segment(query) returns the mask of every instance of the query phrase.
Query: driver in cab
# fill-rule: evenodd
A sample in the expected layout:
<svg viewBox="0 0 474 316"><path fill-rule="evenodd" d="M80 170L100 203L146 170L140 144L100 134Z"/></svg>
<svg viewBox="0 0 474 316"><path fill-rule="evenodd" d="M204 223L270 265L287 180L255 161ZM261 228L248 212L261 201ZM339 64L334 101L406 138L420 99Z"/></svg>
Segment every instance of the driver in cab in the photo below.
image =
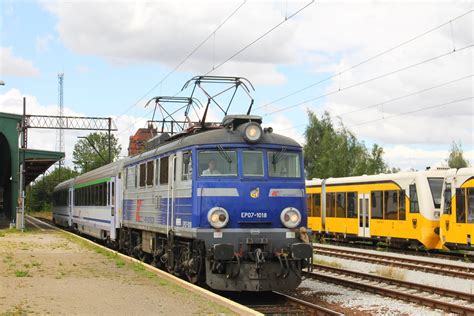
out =
<svg viewBox="0 0 474 316"><path fill-rule="evenodd" d="M220 175L221 173L216 167L216 160L214 159L210 159L208 162L208 169L203 170L202 174L203 176L214 175Z"/></svg>

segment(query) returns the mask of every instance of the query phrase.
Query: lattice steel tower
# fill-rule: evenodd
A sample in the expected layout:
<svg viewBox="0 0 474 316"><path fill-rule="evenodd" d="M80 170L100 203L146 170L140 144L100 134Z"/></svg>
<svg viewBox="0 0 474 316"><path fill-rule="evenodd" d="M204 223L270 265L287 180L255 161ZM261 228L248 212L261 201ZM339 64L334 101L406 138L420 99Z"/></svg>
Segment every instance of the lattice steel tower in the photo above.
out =
<svg viewBox="0 0 474 316"><path fill-rule="evenodd" d="M58 112L59 118L59 128L57 131L57 151L62 152L66 151L65 150L64 137L64 128L63 130L64 125L63 118L64 114L63 93L63 89L64 73L58 73L58 98L59 114ZM63 161L59 161L59 166L61 166L62 162Z"/></svg>

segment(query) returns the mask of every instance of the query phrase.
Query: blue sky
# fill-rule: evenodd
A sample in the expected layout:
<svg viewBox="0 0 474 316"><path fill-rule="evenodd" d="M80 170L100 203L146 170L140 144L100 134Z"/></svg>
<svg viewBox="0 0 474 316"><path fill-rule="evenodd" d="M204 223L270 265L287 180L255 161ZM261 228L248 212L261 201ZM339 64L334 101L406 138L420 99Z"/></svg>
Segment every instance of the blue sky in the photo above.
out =
<svg viewBox="0 0 474 316"><path fill-rule="evenodd" d="M0 111L18 111L13 104L20 94L28 97L33 110L52 111L57 103L57 72L64 72L64 103L69 112L90 116L121 117L117 122L123 147L127 147L127 138L135 129L144 125L145 113L143 102L121 115L158 82L242 2L236 1L223 3L208 1L198 8L194 2L100 2L7 1L1 3L0 45L2 52L0 79L7 83L0 90ZM257 107L346 69L360 61L447 20L469 11L469 4L457 2L438 4L360 4L323 2L309 7L218 70L216 74L245 76L254 83L256 90L253 94ZM450 122L443 109L353 128L354 133L369 146L376 141L384 147L389 165L409 169L439 163L453 140L462 142L469 158L473 159L472 113L473 102L458 105L465 115L458 128L445 135L433 133L424 123L437 125ZM453 78L472 73L472 52L467 50L434 63L381 80L264 117L267 123L302 142L307 108L319 114L327 109L333 116L444 82L425 75L430 72L443 74L440 78ZM294 12L306 2L253 2L249 1L195 54L161 85L151 92L144 101L156 95L174 95L190 77L202 73L226 58L280 21L287 12ZM417 41L364 66L271 105L267 111L289 106L390 71L440 53L451 40L446 29L441 29L425 39ZM441 95L448 101L458 95L472 96L472 78L456 86L375 111L367 111L343 117L343 122L348 126L411 109L415 105L434 105ZM467 30L473 14L458 20L454 25L458 47L472 42L472 30ZM70 151L78 133L73 133L67 140L66 151ZM53 149L41 139L49 134L42 133L35 145ZM243 112L246 108L238 103L233 112ZM254 114L265 115L260 109Z"/></svg>

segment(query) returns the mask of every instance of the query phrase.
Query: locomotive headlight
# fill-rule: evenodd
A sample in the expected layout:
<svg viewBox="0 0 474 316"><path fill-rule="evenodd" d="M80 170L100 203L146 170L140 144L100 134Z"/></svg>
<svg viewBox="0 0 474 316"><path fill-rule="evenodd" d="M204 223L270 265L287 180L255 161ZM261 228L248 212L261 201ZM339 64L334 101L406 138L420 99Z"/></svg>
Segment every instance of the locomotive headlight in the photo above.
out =
<svg viewBox="0 0 474 316"><path fill-rule="evenodd" d="M226 226L229 220L229 216L227 211L224 208L220 207L214 207L209 210L207 218L210 225L215 228L222 228Z"/></svg>
<svg viewBox="0 0 474 316"><path fill-rule="evenodd" d="M261 138L263 133L261 128L260 125L254 122L251 122L246 124L244 129L243 131L243 135L245 140L250 143L257 143Z"/></svg>
<svg viewBox="0 0 474 316"><path fill-rule="evenodd" d="M300 224L301 220L301 214L298 209L291 207L286 207L281 213L280 217L282 224L288 228L294 228L298 226Z"/></svg>

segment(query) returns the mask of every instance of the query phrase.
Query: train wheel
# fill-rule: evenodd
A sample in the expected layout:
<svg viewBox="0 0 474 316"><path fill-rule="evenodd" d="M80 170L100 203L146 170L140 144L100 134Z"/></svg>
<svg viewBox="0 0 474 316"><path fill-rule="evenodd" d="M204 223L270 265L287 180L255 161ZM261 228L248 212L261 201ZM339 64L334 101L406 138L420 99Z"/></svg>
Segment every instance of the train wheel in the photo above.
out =
<svg viewBox="0 0 474 316"><path fill-rule="evenodd" d="M204 265L205 251L201 242L193 242L193 249L190 256L186 262L186 267L184 270L186 276L189 281L194 284L198 282L202 273Z"/></svg>

